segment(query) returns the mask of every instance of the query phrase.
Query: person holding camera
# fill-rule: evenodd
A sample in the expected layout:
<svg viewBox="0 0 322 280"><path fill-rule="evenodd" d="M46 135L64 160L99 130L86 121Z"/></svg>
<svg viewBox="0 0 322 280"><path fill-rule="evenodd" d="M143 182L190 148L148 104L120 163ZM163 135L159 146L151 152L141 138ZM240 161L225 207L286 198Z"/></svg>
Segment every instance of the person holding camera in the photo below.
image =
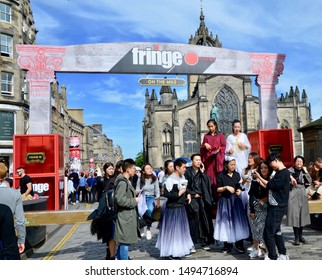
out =
<svg viewBox="0 0 322 280"><path fill-rule="evenodd" d="M268 200L267 213L264 230L264 240L269 253L265 255L265 260L289 260L281 228L283 218L287 211L290 188L290 173L283 163L281 157L278 153L273 152L266 158L275 174L272 178L268 180L264 178L256 171L255 173L262 186L268 189ZM276 251L276 246L279 254L279 256Z"/></svg>
<svg viewBox="0 0 322 280"><path fill-rule="evenodd" d="M256 179L256 177L253 171L253 176L255 179L251 181L249 193L249 213L248 218L253 240L253 245L249 248L250 252L249 257L252 259L264 256L263 252L261 248L265 248L263 236L264 229L267 212L268 189L264 187L261 183L261 181ZM268 162L263 160L259 165L258 172L263 179L269 180L271 176L273 171Z"/></svg>

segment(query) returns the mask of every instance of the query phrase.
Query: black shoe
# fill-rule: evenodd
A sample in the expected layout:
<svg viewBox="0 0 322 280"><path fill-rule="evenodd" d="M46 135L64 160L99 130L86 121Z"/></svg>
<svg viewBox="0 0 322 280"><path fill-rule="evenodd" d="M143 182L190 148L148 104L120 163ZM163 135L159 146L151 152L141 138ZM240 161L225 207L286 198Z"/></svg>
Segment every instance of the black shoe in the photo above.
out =
<svg viewBox="0 0 322 280"><path fill-rule="evenodd" d="M220 251L223 253L231 253L232 249L231 247L225 247Z"/></svg>
<svg viewBox="0 0 322 280"><path fill-rule="evenodd" d="M169 259L172 260L180 260L182 258L178 257L169 256Z"/></svg>
<svg viewBox="0 0 322 280"><path fill-rule="evenodd" d="M301 243L297 240L294 240L293 244L292 242L292 245L297 246L301 245L299 244Z"/></svg>
<svg viewBox="0 0 322 280"><path fill-rule="evenodd" d="M299 243L300 242L304 244L308 243L306 242L308 241L301 236L299 239Z"/></svg>
<svg viewBox="0 0 322 280"><path fill-rule="evenodd" d="M227 253L227 254L231 253L232 249L230 248L223 248L221 252L223 253Z"/></svg>
<svg viewBox="0 0 322 280"><path fill-rule="evenodd" d="M233 244L232 243L224 242L224 246L222 250L220 250L224 253L230 253L233 247Z"/></svg>
<svg viewBox="0 0 322 280"><path fill-rule="evenodd" d="M235 250L240 253L245 253L245 251L244 247L238 246L239 245L235 246Z"/></svg>

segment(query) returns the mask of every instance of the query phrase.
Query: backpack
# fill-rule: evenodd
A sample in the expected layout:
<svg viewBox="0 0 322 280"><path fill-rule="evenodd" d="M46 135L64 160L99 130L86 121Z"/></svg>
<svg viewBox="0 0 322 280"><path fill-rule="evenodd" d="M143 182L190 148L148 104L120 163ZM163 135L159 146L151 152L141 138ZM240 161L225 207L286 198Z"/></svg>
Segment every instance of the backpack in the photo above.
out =
<svg viewBox="0 0 322 280"><path fill-rule="evenodd" d="M107 220L113 220L116 218L117 214L117 212L115 208L114 197L115 193L115 189L113 188L111 189L105 193L105 203L106 207L105 212Z"/></svg>
<svg viewBox="0 0 322 280"><path fill-rule="evenodd" d="M97 235L97 240L99 240L106 236L106 223L110 223L114 220L116 219L117 212L114 205L114 196L115 190L114 188L110 190L104 193L104 194L99 202L99 204L98 208L93 211L88 217L87 220L92 220L91 224L90 229L92 235Z"/></svg>

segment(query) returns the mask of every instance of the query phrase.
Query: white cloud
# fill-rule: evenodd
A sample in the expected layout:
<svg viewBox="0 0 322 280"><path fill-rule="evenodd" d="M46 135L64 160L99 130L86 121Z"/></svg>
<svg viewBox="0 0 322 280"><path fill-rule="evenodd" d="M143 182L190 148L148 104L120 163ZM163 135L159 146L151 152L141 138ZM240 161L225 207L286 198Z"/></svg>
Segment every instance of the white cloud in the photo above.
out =
<svg viewBox="0 0 322 280"><path fill-rule="evenodd" d="M314 118L320 117L322 81L322 18L320 14L322 9L322 1L311 0L301 1L287 0L272 0L268 1L250 0L230 0L224 1L202 0L206 26L214 35L218 34L225 48L253 52L286 53L285 68L276 87L278 95L289 91L290 86L298 86L301 92L304 88L308 95ZM161 1L139 0L122 0L114 1L98 0L94 1L82 0L57 0L53 1L31 0L31 4L34 12L35 25L38 30L37 39L37 44L62 45L108 42L150 41L187 43L191 34L194 35L199 26L200 0L165 0ZM65 84L68 85L68 101L87 107L83 110L94 119L100 107L110 111L100 117L105 120L108 115L116 119L121 116L129 116L136 119L136 125L140 125L141 118L145 102L145 88L139 87L136 80L137 76L100 75L100 78L87 78L67 77ZM186 99L186 88L176 88L179 99ZM138 116L129 114L130 109L134 109ZM118 132L123 131L123 127L116 126ZM137 137L141 137L141 132L138 128Z"/></svg>
<svg viewBox="0 0 322 280"><path fill-rule="evenodd" d="M104 103L122 105L120 106L128 107L134 109L142 110L144 108L145 100L145 90L140 89L134 92L129 88L124 88L113 87L106 81L99 84L95 83L95 87L91 87L91 95L95 98L96 102L98 101ZM116 78L112 78L108 81L113 81L113 83L120 83Z"/></svg>

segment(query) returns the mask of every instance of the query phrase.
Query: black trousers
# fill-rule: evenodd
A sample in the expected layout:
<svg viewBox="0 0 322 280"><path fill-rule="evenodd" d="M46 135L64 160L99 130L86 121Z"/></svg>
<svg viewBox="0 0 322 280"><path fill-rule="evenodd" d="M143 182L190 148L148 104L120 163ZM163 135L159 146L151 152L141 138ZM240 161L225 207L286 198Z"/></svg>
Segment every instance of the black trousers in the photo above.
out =
<svg viewBox="0 0 322 280"><path fill-rule="evenodd" d="M14 220L13 215L11 210L7 205L1 204L0 205L0 260L20 260L20 256L17 243L17 239L14 224Z"/></svg>
<svg viewBox="0 0 322 280"><path fill-rule="evenodd" d="M287 207L278 207L270 206L268 209L267 214L264 231L264 240L268 250L268 257L273 260L276 260L278 256L277 257L276 246L279 254L286 254L286 249L283 236L281 230L281 226L282 220L287 211Z"/></svg>
<svg viewBox="0 0 322 280"><path fill-rule="evenodd" d="M79 202L86 202L87 204L88 200L88 193L86 187L80 187L79 185L78 190L78 196ZM80 201L80 192L82 192L82 201Z"/></svg>

